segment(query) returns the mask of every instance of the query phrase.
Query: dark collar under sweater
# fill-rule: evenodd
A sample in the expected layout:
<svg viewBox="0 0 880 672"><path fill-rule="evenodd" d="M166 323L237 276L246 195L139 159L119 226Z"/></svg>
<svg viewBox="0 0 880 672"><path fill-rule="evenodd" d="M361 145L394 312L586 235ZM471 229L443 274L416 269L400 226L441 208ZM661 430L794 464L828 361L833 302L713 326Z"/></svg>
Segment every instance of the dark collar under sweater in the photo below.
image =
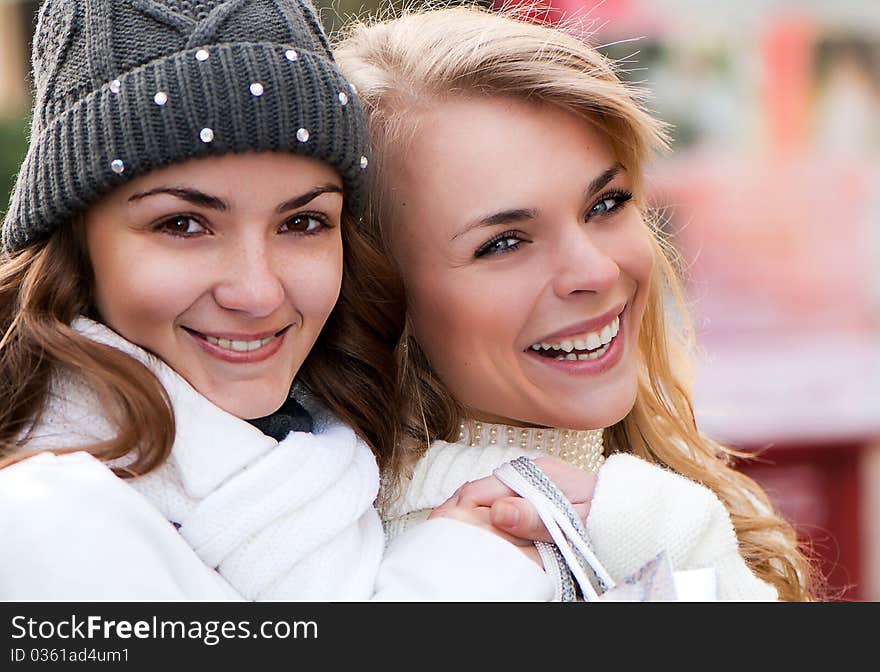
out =
<svg viewBox="0 0 880 672"><path fill-rule="evenodd" d="M247 421L266 435L271 437L278 441L282 440L291 432L297 431L302 432L312 432L313 426L310 414L293 397L289 397L282 406L272 414Z"/></svg>

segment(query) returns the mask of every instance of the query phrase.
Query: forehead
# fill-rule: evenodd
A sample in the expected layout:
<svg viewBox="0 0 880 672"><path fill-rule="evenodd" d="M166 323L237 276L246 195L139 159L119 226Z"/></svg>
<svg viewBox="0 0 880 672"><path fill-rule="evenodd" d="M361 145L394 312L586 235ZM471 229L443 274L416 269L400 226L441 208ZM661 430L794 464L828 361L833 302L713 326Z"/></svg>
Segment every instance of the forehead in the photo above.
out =
<svg viewBox="0 0 880 672"><path fill-rule="evenodd" d="M328 164L315 158L283 152L257 152L231 153L222 155L193 159L153 170L127 181L110 195L123 202L131 195L166 185L183 185L209 193L229 196L232 202L259 202L263 199L320 184L334 184L341 187L343 182L337 172Z"/></svg>
<svg viewBox="0 0 880 672"><path fill-rule="evenodd" d="M603 132L587 120L567 110L549 104L498 97L459 96L446 99L419 113L416 133L391 168L390 181L395 227L413 217L436 219L441 228L459 226L464 219L510 208L536 208L549 198L570 193L580 197L586 184L615 161L615 155Z"/></svg>

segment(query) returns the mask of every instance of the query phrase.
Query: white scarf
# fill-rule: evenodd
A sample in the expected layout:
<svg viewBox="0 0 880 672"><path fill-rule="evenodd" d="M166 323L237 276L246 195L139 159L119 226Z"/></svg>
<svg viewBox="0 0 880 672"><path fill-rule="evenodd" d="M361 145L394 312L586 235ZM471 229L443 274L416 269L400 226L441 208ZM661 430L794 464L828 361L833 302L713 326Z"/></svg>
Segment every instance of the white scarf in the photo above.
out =
<svg viewBox="0 0 880 672"><path fill-rule="evenodd" d="M370 449L354 432L308 398L300 399L313 416L314 433L292 432L281 443L211 403L164 363L101 324L79 317L72 326L85 337L124 351L147 366L156 375L168 393L175 415L176 433L170 458L152 473L127 481L169 520L180 525L180 533L207 566L216 569L243 598L251 600L363 600L371 597L384 545L382 527L373 505L379 486L378 468ZM27 447L37 449L87 445L114 435L93 391L76 375L59 372L52 381L48 404L39 424L34 427Z"/></svg>

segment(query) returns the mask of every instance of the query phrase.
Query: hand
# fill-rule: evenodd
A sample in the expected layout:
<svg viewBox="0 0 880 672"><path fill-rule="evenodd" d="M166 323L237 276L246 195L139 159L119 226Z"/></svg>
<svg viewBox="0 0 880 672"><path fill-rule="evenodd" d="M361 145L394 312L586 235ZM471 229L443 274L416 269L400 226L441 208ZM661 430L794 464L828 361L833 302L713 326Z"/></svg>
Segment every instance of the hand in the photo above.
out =
<svg viewBox="0 0 880 672"><path fill-rule="evenodd" d="M430 514L428 518L445 517L456 519L485 528L519 547L529 557L541 564L533 544L534 541L553 541L531 503L519 496L493 475L462 485L453 495ZM563 493L583 520L587 517L596 482L596 475L553 457L541 457L533 461Z"/></svg>

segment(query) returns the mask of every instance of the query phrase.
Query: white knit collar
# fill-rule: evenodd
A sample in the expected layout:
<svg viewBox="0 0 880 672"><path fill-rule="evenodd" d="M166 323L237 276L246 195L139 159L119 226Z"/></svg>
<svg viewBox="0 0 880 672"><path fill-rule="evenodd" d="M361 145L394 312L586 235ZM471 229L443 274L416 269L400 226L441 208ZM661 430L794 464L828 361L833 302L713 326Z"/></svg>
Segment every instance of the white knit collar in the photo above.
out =
<svg viewBox="0 0 880 672"><path fill-rule="evenodd" d="M561 457L562 439L566 439L566 447L588 445L592 447L576 450L574 454L583 458L575 461L584 469L596 471L603 462L601 430L578 432L557 429L514 427L471 421L463 422L458 442L434 441L414 465L409 476L402 479L396 488L392 486L393 497L383 505L383 518L392 519L439 506L464 483L492 474L493 470L502 464L521 456L526 456L534 459L546 455ZM564 459L572 460L573 455L566 454ZM508 429L514 429L513 437L509 436ZM589 439L593 444L585 443ZM560 449L551 449L555 445Z"/></svg>
<svg viewBox="0 0 880 672"><path fill-rule="evenodd" d="M259 456L277 445L277 441L261 432L251 424L221 409L195 390L190 384L158 358L128 341L106 326L85 317L78 317L70 325L82 335L125 352L144 364L162 383L171 401L175 416L175 437L169 461L175 466L186 493L193 498L202 498L233 474L239 471Z"/></svg>

